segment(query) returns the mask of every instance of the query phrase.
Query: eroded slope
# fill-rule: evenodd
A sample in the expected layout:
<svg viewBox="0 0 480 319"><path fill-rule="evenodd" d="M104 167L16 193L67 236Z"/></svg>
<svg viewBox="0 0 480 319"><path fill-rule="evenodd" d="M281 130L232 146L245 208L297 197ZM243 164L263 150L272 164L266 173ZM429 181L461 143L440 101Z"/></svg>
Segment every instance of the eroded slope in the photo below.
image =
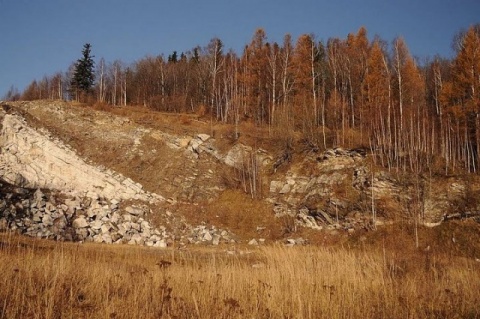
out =
<svg viewBox="0 0 480 319"><path fill-rule="evenodd" d="M373 164L369 151L336 149L324 151L298 148L280 167L273 148L267 143L274 140L256 138L250 146L243 140L233 140L228 132L216 131L208 122L184 115L160 114L145 110L132 114L132 109L112 108L106 112L58 101L37 101L12 103L13 112L2 119L5 144L2 156L4 163L4 176L18 184L35 181L31 186L61 187L66 185L65 178L70 175L70 188L77 188L85 192L98 192L109 190L109 195L123 198L113 185L118 182L135 189L130 198L163 196L166 200L163 210L167 209L196 223L203 223L205 229L217 225L230 229L245 237L277 239L301 234L301 226L330 231L346 230L348 234L358 229L371 228L381 224L404 220L434 225L455 213L461 216L478 211L478 177L470 176L468 180L460 176L411 176L387 171ZM255 184L256 196L241 193ZM80 156L78 160L57 155L61 152ZM242 136L248 136L252 130L247 128L242 131ZM91 170L75 169L87 165ZM58 163L58 157L63 158L64 164ZM41 140L43 135L48 137L48 142ZM114 180L104 184L109 177ZM16 172L10 169L18 165Z"/></svg>

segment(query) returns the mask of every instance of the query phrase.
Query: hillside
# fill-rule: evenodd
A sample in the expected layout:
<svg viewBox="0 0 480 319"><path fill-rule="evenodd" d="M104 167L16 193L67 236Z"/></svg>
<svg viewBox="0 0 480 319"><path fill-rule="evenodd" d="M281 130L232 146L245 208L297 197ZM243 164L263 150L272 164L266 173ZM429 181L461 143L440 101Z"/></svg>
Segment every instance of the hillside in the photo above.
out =
<svg viewBox="0 0 480 319"><path fill-rule="evenodd" d="M376 164L369 150L330 149L321 151L295 140L290 150L265 132L248 125L241 125L236 140L234 127L210 124L207 118L183 114L163 114L138 108L96 108L56 101L4 103L1 112L0 197L0 262L3 274L0 278L0 317L13 318L133 318L359 318L437 318L478 318L480 250L477 198L479 181L476 176L417 176L389 171Z"/></svg>
<svg viewBox="0 0 480 319"><path fill-rule="evenodd" d="M1 142L0 174L4 184L30 189L30 210L19 217L3 215L3 223L11 225L15 217L22 233L30 233L24 220L35 208L34 191L39 188L53 194L46 201L57 207L54 213L66 216L66 228L77 218L84 216L87 222L83 236L73 234L69 239L132 242L132 238L118 236L118 228L124 220L111 220L112 216L141 207L142 213L134 213L134 222L141 215L139 234L144 234L141 224L144 220L159 237L157 241L144 238L136 242L152 245L162 240L162 245L201 243L209 245L223 243L266 243L279 241L291 244L342 242L353 236L361 236L386 225L423 225L431 227L452 219L470 218L478 221L480 182L476 175L463 176L413 175L407 172L388 171L374 161L368 149L330 149L322 151L296 140L288 150L281 139L271 137L267 129L258 129L247 121L236 127L211 122L209 118L191 114L167 114L136 107L105 107L101 109L58 101L3 103ZM113 236L106 236L92 228L101 207L106 207L103 216ZM38 237L56 238L56 234L43 231ZM61 205L67 206L62 212Z"/></svg>

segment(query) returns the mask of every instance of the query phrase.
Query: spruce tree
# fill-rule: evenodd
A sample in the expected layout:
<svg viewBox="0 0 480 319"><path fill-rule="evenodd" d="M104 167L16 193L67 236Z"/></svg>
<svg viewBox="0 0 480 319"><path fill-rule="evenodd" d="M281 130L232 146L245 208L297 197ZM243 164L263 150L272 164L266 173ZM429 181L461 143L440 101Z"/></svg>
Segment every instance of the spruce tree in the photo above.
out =
<svg viewBox="0 0 480 319"><path fill-rule="evenodd" d="M89 43L85 43L82 53L83 57L76 62L75 65L73 76L71 80L71 86L72 94L74 94L77 101L80 95L87 95L91 93L94 82L94 65L93 56L91 56L91 46Z"/></svg>

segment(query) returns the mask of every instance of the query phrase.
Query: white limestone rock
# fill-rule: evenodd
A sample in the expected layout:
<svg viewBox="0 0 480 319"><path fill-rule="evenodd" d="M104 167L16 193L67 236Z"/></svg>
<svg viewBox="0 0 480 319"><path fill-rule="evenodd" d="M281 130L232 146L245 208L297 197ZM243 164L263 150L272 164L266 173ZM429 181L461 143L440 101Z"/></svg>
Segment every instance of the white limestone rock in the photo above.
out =
<svg viewBox="0 0 480 319"><path fill-rule="evenodd" d="M89 225L87 221L84 216L80 216L73 221L72 226L76 229L84 228L89 227Z"/></svg>

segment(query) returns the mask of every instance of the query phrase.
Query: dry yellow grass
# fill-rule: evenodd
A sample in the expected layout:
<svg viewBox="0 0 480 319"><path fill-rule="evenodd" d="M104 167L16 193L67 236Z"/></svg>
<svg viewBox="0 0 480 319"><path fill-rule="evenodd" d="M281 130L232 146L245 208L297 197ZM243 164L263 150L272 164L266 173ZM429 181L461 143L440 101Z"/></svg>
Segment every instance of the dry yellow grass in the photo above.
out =
<svg viewBox="0 0 480 319"><path fill-rule="evenodd" d="M426 255L424 262L412 261L412 265L398 264L392 255L358 250L273 246L260 248L248 253L231 255L226 252L227 248L214 250L204 248L188 251L148 249L136 247L58 243L29 239L4 233L0 238L0 262L2 273L0 280L0 318L475 318L479 318L480 262L464 259L443 261L441 256Z"/></svg>

